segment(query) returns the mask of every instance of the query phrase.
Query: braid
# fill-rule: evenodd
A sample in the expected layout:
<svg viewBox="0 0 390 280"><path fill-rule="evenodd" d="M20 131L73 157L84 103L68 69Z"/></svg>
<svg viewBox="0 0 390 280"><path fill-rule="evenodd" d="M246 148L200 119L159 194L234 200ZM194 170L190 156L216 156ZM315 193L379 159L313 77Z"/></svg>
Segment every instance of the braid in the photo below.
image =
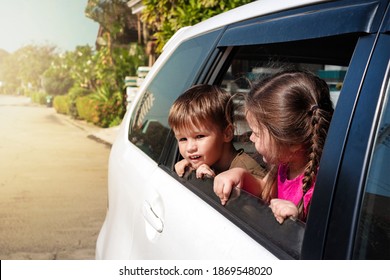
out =
<svg viewBox="0 0 390 280"><path fill-rule="evenodd" d="M308 113L311 118L310 128L311 132L311 135L308 149L309 151L308 155L309 161L304 172L304 177L302 181L303 194L306 193L315 181L325 141L333 112L333 107L329 95L329 89L325 81L316 76L312 75L313 88L311 92L313 100L316 104L311 107Z"/></svg>
<svg viewBox="0 0 390 280"><path fill-rule="evenodd" d="M304 219L303 197L316 180L316 178L325 141L333 112L333 107L329 97L329 92L326 82L315 76L314 81L318 90L313 92L317 93L319 98L313 97L314 100L319 100L310 108L309 113L311 117L310 127L311 133L308 150L308 158L309 160L304 172L304 176L302 182L302 187L303 195L301 200L298 205L299 217L300 219Z"/></svg>
<svg viewBox="0 0 390 280"><path fill-rule="evenodd" d="M308 190L315 180L316 175L322 153L324 141L325 141L325 137L324 133L320 133L323 131L322 127L324 124L324 122L320 116L320 109L314 109L313 112L311 124L312 132L311 145L309 155L308 154L309 161L306 168L304 172L304 177L302 183L303 193L305 194Z"/></svg>

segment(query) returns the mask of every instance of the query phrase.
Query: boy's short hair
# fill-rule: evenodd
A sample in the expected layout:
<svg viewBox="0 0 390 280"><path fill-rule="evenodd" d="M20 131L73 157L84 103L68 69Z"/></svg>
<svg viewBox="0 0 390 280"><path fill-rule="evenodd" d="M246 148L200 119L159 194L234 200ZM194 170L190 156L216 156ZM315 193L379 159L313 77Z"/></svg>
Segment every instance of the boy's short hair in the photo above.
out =
<svg viewBox="0 0 390 280"><path fill-rule="evenodd" d="M223 130L230 124L232 124L233 103L231 100L231 95L220 87L213 85L200 84L202 85L196 85L190 88L177 98L171 108L169 113L168 122L171 128L176 131L190 129L194 126L197 127L203 127L211 124L216 126Z"/></svg>

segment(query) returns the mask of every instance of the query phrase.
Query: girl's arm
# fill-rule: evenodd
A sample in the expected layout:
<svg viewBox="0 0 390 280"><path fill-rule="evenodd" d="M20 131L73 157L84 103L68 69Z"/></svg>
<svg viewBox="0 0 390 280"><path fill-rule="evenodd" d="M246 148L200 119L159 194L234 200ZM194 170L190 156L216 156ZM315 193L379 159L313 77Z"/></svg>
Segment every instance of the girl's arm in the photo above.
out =
<svg viewBox="0 0 390 280"><path fill-rule="evenodd" d="M288 200L280 199L272 199L270 202L270 207L273 212L274 215L276 220L281 224L283 223L285 219L291 217L295 220L298 216L298 209L296 205L292 202Z"/></svg>
<svg viewBox="0 0 390 280"><path fill-rule="evenodd" d="M228 170L217 175L214 180L214 191L221 201L222 206L226 204L234 187L241 188L259 197L262 189L263 181L255 177L245 169L241 168L233 168Z"/></svg>

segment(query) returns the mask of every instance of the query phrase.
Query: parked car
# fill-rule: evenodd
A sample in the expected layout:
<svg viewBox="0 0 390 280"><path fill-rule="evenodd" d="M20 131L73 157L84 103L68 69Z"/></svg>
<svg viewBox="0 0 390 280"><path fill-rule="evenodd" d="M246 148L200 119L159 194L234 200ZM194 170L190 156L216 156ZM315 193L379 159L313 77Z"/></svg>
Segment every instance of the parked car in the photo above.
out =
<svg viewBox="0 0 390 280"><path fill-rule="evenodd" d="M96 252L96 259L369 259L390 259L390 168L386 161L390 159L390 9L388 0L292 1L261 0L243 6L177 32L169 42L140 87L140 92L125 116L111 151L109 163L108 208L106 217L98 238ZM168 112L175 99L190 86L203 83L220 85L230 92L248 92L251 82L288 66L293 66L312 71L328 82L335 110L323 152L310 211L306 223L290 219L279 226L267 204L245 192L235 193L226 206L222 206L213 191L213 181L178 177L174 171L174 165L180 158L176 141L167 123ZM237 131L237 146L253 147L249 141L238 137L245 134L245 124Z"/></svg>

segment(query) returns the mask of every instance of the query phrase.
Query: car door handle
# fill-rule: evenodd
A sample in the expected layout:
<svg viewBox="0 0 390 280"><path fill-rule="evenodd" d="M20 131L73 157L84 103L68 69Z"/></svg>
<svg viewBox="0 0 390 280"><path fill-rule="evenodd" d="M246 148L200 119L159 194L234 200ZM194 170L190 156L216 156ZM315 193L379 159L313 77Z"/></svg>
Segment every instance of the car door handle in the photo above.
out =
<svg viewBox="0 0 390 280"><path fill-rule="evenodd" d="M142 212L145 219L157 232L161 233L163 230L163 228L164 226L162 221L155 212L151 206L147 201L144 201L143 206Z"/></svg>

